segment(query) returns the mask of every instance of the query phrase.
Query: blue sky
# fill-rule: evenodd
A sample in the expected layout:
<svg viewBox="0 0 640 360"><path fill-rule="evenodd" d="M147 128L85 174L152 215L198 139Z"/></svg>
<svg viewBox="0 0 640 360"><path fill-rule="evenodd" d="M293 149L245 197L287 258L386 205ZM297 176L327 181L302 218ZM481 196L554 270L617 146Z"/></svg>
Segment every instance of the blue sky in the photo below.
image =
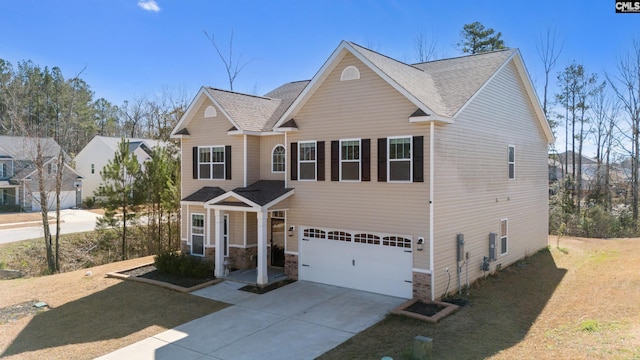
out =
<svg viewBox="0 0 640 360"><path fill-rule="evenodd" d="M502 32L507 46L520 48L534 83L540 88L543 74L535 45L549 26L555 27L564 48L554 75L572 60L583 63L589 72L614 73L616 58L624 54L640 31L640 14L616 14L612 0L580 1L567 0L505 1L357 0L292 1L274 0L251 1L241 0L111 0L107 1L75 0L44 1L40 0L0 0L0 57L13 63L29 59L42 66L59 66L67 78L86 68L81 76L88 82L97 97L103 97L117 105L124 100L142 96L152 97L166 88L192 96L203 85L227 89L228 85L225 69L202 31L215 34L221 46L226 47L232 29L234 33L234 49L245 60L252 60L239 75L234 85L235 91L263 94L285 82L311 78L343 39L352 41L402 61L415 62L415 38L421 32L436 43L438 58L461 55L457 47L463 25L476 21Z"/></svg>

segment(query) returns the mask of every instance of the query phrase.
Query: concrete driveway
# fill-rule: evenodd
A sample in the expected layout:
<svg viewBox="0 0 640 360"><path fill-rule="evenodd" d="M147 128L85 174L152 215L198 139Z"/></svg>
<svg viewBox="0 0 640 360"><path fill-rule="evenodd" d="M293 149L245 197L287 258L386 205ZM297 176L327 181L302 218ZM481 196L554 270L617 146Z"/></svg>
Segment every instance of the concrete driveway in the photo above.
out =
<svg viewBox="0 0 640 360"><path fill-rule="evenodd" d="M238 290L243 284L228 281L194 292L193 294L229 303L234 305L146 339L99 358L103 360L112 359L313 359L342 343L354 335L383 319L388 312L407 300L399 298L304 281L299 281L261 295Z"/></svg>

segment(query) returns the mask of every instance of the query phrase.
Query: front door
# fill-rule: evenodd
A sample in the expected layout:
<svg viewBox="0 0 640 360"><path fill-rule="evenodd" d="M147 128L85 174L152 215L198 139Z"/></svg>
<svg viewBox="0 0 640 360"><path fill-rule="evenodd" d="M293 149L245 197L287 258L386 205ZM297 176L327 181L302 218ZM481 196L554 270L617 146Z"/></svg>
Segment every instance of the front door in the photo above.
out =
<svg viewBox="0 0 640 360"><path fill-rule="evenodd" d="M275 218L271 218L271 266L284 267L285 259L284 252L285 228L285 223L284 219Z"/></svg>

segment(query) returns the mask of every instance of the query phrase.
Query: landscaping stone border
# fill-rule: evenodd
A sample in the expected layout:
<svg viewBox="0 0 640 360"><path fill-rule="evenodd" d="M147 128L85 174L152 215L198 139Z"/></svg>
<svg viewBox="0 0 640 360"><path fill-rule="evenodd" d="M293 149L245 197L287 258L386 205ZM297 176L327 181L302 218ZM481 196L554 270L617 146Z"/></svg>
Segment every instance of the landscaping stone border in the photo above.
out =
<svg viewBox="0 0 640 360"><path fill-rule="evenodd" d="M433 316L427 316L419 314L405 310L412 305L421 300L417 299L412 299L402 304L390 312L393 314L401 315L425 321L431 323L436 323L445 317L455 312L460 308L458 305L437 301L421 301L427 304L431 304L438 305L444 308Z"/></svg>
<svg viewBox="0 0 640 360"><path fill-rule="evenodd" d="M216 279L188 288L183 287L168 283L156 280L122 274L122 272L126 272L152 265L154 265L154 262L144 264L126 269L121 270L118 272L110 272L106 274L106 277L111 278L117 278L117 279L134 281L159 286L176 291L184 293L188 293L213 285L217 284L224 281L224 279Z"/></svg>

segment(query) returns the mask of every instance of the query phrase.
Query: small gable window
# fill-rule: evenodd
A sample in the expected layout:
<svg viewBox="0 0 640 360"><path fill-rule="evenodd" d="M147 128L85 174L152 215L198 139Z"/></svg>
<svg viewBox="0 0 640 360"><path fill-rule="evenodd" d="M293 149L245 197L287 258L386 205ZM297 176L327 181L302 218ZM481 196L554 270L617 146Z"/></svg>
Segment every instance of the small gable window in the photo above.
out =
<svg viewBox="0 0 640 360"><path fill-rule="evenodd" d="M340 80L343 81L357 80L360 79L360 73L357 67L351 65L349 66L348 66L342 71Z"/></svg>
<svg viewBox="0 0 640 360"><path fill-rule="evenodd" d="M217 112L215 108L212 106L208 106L205 110L204 117L207 118L217 117Z"/></svg>
<svg viewBox="0 0 640 360"><path fill-rule="evenodd" d="M272 173L281 173L285 171L285 156L286 151L284 146L279 144L274 147L272 154Z"/></svg>
<svg viewBox="0 0 640 360"><path fill-rule="evenodd" d="M515 179L515 147L510 145L509 147L508 145L508 179Z"/></svg>

